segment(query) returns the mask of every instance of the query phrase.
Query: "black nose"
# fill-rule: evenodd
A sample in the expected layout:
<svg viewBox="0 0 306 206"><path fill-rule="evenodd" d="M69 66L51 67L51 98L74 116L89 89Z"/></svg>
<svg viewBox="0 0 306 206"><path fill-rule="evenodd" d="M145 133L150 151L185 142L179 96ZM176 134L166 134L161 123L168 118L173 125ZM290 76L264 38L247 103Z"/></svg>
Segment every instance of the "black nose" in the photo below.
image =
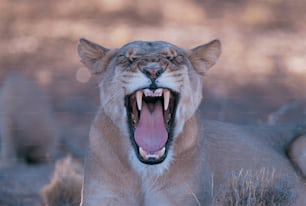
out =
<svg viewBox="0 0 306 206"><path fill-rule="evenodd" d="M153 80L154 80L160 76L163 72L163 69L160 67L144 67L142 71L146 76Z"/></svg>

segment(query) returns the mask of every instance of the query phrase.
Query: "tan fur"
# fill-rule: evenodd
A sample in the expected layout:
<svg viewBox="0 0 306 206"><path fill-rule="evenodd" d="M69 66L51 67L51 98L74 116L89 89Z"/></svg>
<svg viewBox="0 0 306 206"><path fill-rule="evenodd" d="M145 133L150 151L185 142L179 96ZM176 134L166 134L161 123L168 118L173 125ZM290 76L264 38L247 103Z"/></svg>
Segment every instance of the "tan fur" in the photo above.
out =
<svg viewBox="0 0 306 206"><path fill-rule="evenodd" d="M294 164L303 176L306 178L306 136L301 136L291 143L289 150L289 155L292 160Z"/></svg>
<svg viewBox="0 0 306 206"><path fill-rule="evenodd" d="M45 204L49 206L76 206L80 204L81 200L81 191L83 179L83 166L78 161L69 156L65 158L57 161L53 175L51 180L49 184L43 187L41 194L43 198Z"/></svg>
<svg viewBox="0 0 306 206"><path fill-rule="evenodd" d="M286 150L290 142L306 131L306 126L252 127L247 127L206 120L197 115L202 96L203 77L211 66L215 64L221 52L221 43L217 40L190 50L184 50L166 42L143 42L139 41L130 43L117 50L109 50L87 40L81 39L78 50L82 62L94 73L99 70L101 106L91 128L88 154L86 158L85 173L81 206L112 205L150 206L157 205L165 206L182 205L212 205L212 197L222 186L227 181L228 173L243 170L251 171L255 173L263 168L275 171L277 177L285 179L293 185L297 195L298 203L302 205L305 189L303 185L303 181L297 174L286 154ZM128 120L129 115L125 103L125 97L145 88L151 88L152 81L156 82L157 88L166 88L178 93L180 97L177 106L172 133L173 138L165 160L160 163L151 165L141 162L131 141L130 134L133 130L129 129ZM153 80L150 79L145 71L147 67L156 69L162 69L162 74Z"/></svg>
<svg viewBox="0 0 306 206"><path fill-rule="evenodd" d="M16 161L24 161L32 163L43 162L49 160L54 152L58 139L58 135L52 114L46 98L43 93L34 82L19 74L15 74L8 77L6 81L4 81L0 99L0 122L1 146L0 165L3 166L13 165Z"/></svg>

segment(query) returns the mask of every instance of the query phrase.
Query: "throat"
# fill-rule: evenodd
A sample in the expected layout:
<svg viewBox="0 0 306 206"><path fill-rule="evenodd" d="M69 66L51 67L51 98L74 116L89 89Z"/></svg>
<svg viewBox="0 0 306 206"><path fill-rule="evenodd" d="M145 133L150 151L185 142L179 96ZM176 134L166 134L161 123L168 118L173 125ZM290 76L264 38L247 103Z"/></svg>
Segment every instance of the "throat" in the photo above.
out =
<svg viewBox="0 0 306 206"><path fill-rule="evenodd" d="M155 103L145 103L143 104L147 104L148 109L151 114L153 114L155 110L156 107L159 107L155 105L158 104L162 105L161 104L161 102L159 101Z"/></svg>

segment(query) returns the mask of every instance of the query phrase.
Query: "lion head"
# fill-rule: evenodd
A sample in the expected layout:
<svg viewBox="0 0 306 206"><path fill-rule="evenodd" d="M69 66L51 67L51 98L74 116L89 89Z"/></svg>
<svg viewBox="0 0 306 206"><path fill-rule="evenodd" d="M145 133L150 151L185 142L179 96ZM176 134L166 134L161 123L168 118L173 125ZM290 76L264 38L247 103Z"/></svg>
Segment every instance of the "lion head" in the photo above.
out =
<svg viewBox="0 0 306 206"><path fill-rule="evenodd" d="M100 93L101 107L104 111L118 127L124 136L130 139L131 146L139 161L147 165L160 164L167 158L173 144L179 136L183 129L185 122L193 116L201 101L202 97L202 91L203 77L209 68L215 64L221 52L221 45L219 41L215 40L190 50L185 50L167 42L159 41L136 41L129 43L118 49L108 49L85 39L81 39L77 49L82 62L94 73L101 76L100 86Z"/></svg>

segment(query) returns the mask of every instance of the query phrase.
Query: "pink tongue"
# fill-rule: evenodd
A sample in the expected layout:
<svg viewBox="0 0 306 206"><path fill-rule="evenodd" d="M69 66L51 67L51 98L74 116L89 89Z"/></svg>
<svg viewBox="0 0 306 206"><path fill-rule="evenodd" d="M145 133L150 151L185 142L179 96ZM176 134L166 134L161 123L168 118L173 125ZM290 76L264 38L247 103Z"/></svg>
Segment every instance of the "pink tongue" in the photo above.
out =
<svg viewBox="0 0 306 206"><path fill-rule="evenodd" d="M163 117L163 111L162 104L159 102L155 103L155 105L149 105L154 107L153 108L149 110L147 103L143 102L142 111L141 109L140 119L134 133L135 140L139 147L143 148L145 151L150 152L156 152L163 148L167 142L168 136Z"/></svg>

